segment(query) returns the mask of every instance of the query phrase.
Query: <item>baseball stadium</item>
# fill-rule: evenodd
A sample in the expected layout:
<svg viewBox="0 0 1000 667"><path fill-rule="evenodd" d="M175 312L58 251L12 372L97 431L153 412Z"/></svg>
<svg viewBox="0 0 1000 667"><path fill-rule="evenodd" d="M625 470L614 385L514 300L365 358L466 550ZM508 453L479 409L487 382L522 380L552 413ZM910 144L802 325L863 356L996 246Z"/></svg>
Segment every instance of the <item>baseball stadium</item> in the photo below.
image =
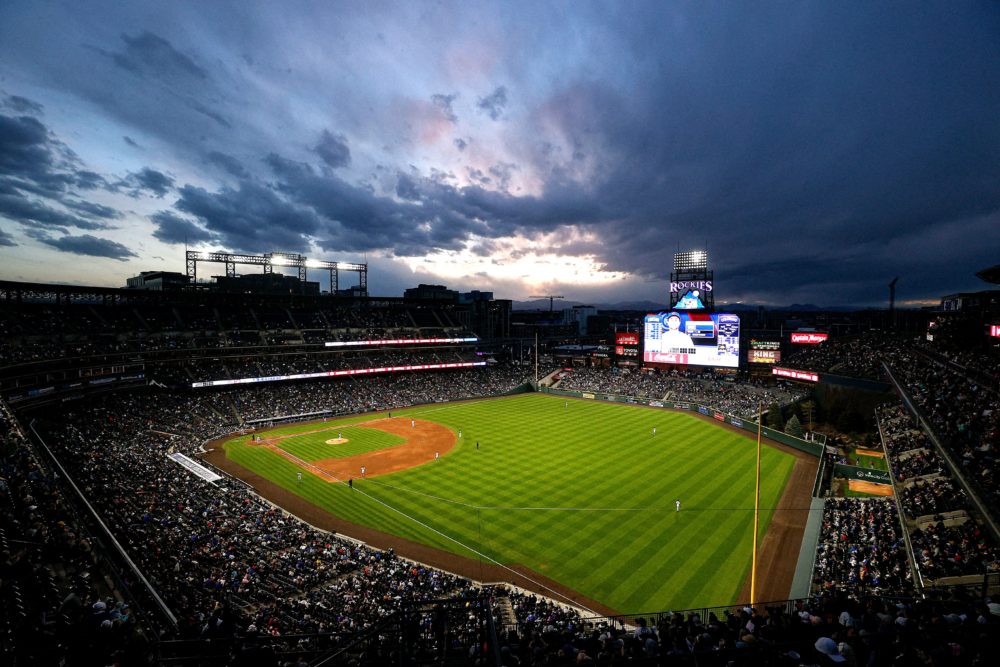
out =
<svg viewBox="0 0 1000 667"><path fill-rule="evenodd" d="M915 3L448 0L0 2L0 667L979 667L997 662L1000 609L1000 2Z"/></svg>
<svg viewBox="0 0 1000 667"><path fill-rule="evenodd" d="M785 622L823 625L832 609L864 617L859 605L924 614L929 603L959 609L998 587L990 478L970 475L982 462L949 446L955 425L935 397L979 380L971 366L941 365L925 334L947 341L968 327L968 321L931 314L862 313L848 332L806 327L784 332L712 309L713 277L704 251L678 254L669 288L672 311L618 313L610 331L567 338L566 327L544 310L513 312L510 301L417 297L236 294L217 291L111 289L1 282L6 360L3 387L5 497L9 508L2 539L20 575L6 589L7 655L46 661L63 650L36 639L49 631L63 641L162 664L239 664L260 653L309 664L453 663L505 661L512 655L537 663L611 651L636 664L690 664L697 650L650 653L651 644L686 635L736 637L712 653L754 663L806 653L813 640L789 631L763 646L751 628ZM191 282L202 263L268 262L285 255L238 256L187 252ZM111 623L99 646L77 613ZM872 330L871 316L903 320L889 337ZM322 268L352 271L366 283L366 264ZM992 393L976 409L988 414Z"/></svg>

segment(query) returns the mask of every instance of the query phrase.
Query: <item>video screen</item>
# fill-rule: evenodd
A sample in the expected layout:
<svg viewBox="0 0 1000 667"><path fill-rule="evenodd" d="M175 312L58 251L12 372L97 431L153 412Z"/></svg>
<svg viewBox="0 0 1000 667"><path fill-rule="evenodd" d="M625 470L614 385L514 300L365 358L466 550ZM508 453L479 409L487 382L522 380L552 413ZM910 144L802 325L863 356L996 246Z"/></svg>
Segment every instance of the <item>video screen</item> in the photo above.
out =
<svg viewBox="0 0 1000 667"><path fill-rule="evenodd" d="M644 318L644 340L643 361L649 363L683 364L737 368L739 364L740 336L740 321L738 316L733 314L715 314L672 311L666 313L650 314Z"/></svg>

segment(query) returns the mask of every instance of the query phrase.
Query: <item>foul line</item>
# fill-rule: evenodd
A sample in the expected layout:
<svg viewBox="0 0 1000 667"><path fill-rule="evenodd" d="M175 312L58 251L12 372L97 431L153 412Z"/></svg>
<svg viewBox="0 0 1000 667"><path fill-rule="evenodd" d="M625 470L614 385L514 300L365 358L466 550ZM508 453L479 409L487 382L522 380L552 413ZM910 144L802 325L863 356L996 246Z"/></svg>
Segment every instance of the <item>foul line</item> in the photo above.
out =
<svg viewBox="0 0 1000 667"><path fill-rule="evenodd" d="M370 494L354 485L353 490L358 493L396 513L434 533L458 545L472 553L517 576L567 601L571 604L595 615L600 615L595 611L588 608L555 590L501 563L488 555L483 553L435 528ZM318 474L332 478L342 484L346 483L334 475L317 467L274 445L267 446L276 450L283 456L311 470L317 470Z"/></svg>

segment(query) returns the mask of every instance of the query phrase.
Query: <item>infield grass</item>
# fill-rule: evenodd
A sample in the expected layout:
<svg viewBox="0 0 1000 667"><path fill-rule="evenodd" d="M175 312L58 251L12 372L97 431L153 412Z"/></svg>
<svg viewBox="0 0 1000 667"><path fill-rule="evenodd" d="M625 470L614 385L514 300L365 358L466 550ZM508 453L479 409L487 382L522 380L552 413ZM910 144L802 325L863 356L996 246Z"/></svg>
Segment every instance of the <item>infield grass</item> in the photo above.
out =
<svg viewBox="0 0 1000 667"><path fill-rule="evenodd" d="M275 444L284 450L305 461L311 462L327 458L345 458L406 443L405 439L380 430L347 425L341 419L334 422L303 424L267 431L267 437L281 437ZM327 440L342 437L348 442L332 445L326 444ZM250 444L252 436L246 436L239 439L241 444Z"/></svg>
<svg viewBox="0 0 1000 667"><path fill-rule="evenodd" d="M525 395L400 410L397 414L440 423L463 435L454 449L437 461L392 474L354 482L354 490L307 473L297 482L298 465L265 448L246 446L246 438L236 438L225 444L228 457L342 518L467 557L523 565L622 612L646 612L736 603L749 570L753 525L755 440L685 413L537 394ZM762 456L761 537L793 468L794 457L765 445ZM285 450L306 452L314 460L332 455L305 439L337 437L336 432L298 436L278 443ZM357 432L379 432L347 425L384 414L330 421L353 440ZM309 431L326 424L274 428L267 435ZM682 500L681 512L675 511L675 499Z"/></svg>

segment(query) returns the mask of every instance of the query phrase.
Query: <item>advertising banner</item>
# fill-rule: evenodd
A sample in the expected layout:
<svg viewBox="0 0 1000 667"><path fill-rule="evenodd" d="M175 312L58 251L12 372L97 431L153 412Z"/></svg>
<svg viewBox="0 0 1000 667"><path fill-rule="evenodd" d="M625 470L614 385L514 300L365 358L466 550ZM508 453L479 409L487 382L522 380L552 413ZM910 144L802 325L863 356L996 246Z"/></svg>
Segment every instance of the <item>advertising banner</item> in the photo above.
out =
<svg viewBox="0 0 1000 667"><path fill-rule="evenodd" d="M640 337L638 333L624 332L615 333L615 353L617 356L632 357L638 357L639 351Z"/></svg>
<svg viewBox="0 0 1000 667"><path fill-rule="evenodd" d="M772 369L772 374L777 376L795 380L814 382L819 382L819 375L816 373L779 367L776 367Z"/></svg>
<svg viewBox="0 0 1000 667"><path fill-rule="evenodd" d="M835 464L834 476L887 485L891 485L890 474L886 471L878 470L841 464Z"/></svg>
<svg viewBox="0 0 1000 667"><path fill-rule="evenodd" d="M819 344L828 340L828 334L820 332L791 332L791 343L800 344Z"/></svg>

